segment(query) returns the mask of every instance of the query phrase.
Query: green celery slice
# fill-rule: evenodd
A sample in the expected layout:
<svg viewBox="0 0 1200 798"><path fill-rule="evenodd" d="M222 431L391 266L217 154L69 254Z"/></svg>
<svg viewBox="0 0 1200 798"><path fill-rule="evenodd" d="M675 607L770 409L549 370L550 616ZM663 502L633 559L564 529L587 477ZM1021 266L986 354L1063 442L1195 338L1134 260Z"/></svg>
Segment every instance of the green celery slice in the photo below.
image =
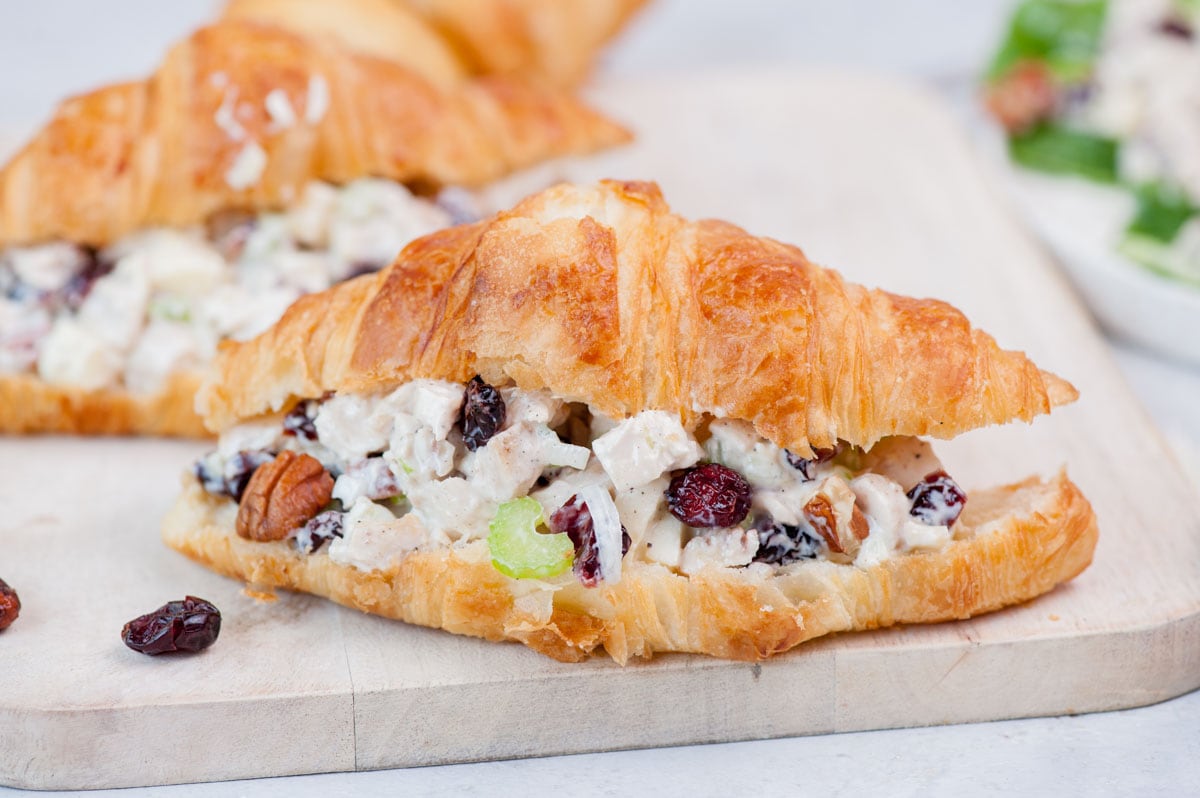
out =
<svg viewBox="0 0 1200 798"><path fill-rule="evenodd" d="M543 514L542 507L535 499L525 497L506 502L500 505L495 516L489 524L488 544L494 567L502 573L513 578L548 578L562 573L572 566L575 549L567 533L545 534L537 532Z"/></svg>
<svg viewBox="0 0 1200 798"><path fill-rule="evenodd" d="M1075 174L1101 183L1116 183L1118 178L1118 164L1119 142L1112 138L1066 128L1053 123L1044 123L1027 132L1012 136L1009 141L1009 152L1014 161L1030 169L1057 174Z"/></svg>

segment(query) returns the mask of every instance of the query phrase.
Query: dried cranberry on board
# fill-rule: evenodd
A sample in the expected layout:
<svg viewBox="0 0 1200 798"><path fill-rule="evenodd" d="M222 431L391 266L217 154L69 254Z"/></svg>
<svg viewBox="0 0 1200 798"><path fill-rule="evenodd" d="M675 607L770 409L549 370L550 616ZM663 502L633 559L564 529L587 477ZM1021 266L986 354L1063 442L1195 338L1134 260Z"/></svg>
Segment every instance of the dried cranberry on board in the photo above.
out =
<svg viewBox="0 0 1200 798"><path fill-rule="evenodd" d="M585 587L595 587L605 578L602 574L594 525L590 511L585 502L579 501L577 496L573 496L549 517L548 527L555 533L566 533L574 546L575 552L573 571ZM622 557L626 554L631 544L631 538L622 525Z"/></svg>
<svg viewBox="0 0 1200 798"><path fill-rule="evenodd" d="M751 486L737 471L716 463L707 463L688 469L671 480L666 492L668 508L672 515L687 525L697 528L730 527L738 525L748 514L751 503Z"/></svg>
<svg viewBox="0 0 1200 798"><path fill-rule="evenodd" d="M221 624L221 612L207 600L187 595L184 600L169 602L153 612L134 619L125 624L122 630L122 639L129 648L148 655L158 655L167 653L200 651L212 645L218 637Z"/></svg>
<svg viewBox="0 0 1200 798"><path fill-rule="evenodd" d="M7 629L17 618L22 607L16 591L7 584L4 580L0 579L0 631Z"/></svg>
<svg viewBox="0 0 1200 798"><path fill-rule="evenodd" d="M475 451L486 444L503 426L506 416L506 407L500 392L494 387L485 382L477 374L465 387L463 404L460 413L460 423L465 444L469 451Z"/></svg>
<svg viewBox="0 0 1200 798"><path fill-rule="evenodd" d="M956 521L962 512L967 499L966 494L950 476L943 471L937 471L928 475L907 493L908 498L912 500L910 514L924 524L936 526L950 526Z"/></svg>

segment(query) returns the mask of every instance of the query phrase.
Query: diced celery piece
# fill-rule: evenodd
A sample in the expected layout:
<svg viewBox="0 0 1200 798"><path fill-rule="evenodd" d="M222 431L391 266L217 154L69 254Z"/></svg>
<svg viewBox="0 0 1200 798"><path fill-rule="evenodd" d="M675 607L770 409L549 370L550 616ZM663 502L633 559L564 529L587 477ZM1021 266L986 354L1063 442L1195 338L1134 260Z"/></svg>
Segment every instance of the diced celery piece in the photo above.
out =
<svg viewBox="0 0 1200 798"><path fill-rule="evenodd" d="M571 567L574 555L574 547L567 533L544 534L537 531L543 515L542 507L535 499L525 497L502 503L489 525L488 544L494 567L502 573L513 578L548 578L562 573Z"/></svg>
<svg viewBox="0 0 1200 798"><path fill-rule="evenodd" d="M154 298L149 302L148 315L152 318L170 321L187 322L191 320L191 314L187 302L183 298L171 295L165 295Z"/></svg>

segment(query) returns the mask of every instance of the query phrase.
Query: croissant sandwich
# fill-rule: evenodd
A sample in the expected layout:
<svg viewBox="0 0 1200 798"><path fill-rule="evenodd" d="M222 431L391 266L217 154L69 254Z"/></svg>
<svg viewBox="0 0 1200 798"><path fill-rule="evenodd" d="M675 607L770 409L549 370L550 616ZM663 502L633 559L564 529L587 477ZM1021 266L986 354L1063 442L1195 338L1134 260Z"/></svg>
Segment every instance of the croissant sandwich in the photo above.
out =
<svg viewBox="0 0 1200 798"><path fill-rule="evenodd" d="M618 662L669 650L756 661L826 633L969 617L1037 596L1081 572L1090 563L1098 528L1089 502L1064 475L968 493L942 468L924 436L947 438L983 425L1030 419L1077 398L1073 386L999 346L948 304L869 291L809 262L800 250L716 221L691 222L672 214L654 184L605 182L593 187L557 186L485 221L444 230L411 243L388 269L300 299L274 327L249 342L225 345L197 401L220 442L185 476L183 493L163 523L167 544L216 570L254 584L310 592L371 613L492 640L516 640L559 660L579 661L601 647Z"/></svg>
<svg viewBox="0 0 1200 798"><path fill-rule="evenodd" d="M0 430L204 435L193 409L194 391L220 340L248 338L268 327L297 296L387 265L410 239L478 214L466 189L549 157L590 151L627 140L627 132L567 94L506 77L465 78L446 86L400 63L361 52L335 36L309 36L264 21L238 19L201 29L170 51L160 69L147 81L112 86L65 102L44 129L0 171ZM360 0L338 4L348 16Z"/></svg>

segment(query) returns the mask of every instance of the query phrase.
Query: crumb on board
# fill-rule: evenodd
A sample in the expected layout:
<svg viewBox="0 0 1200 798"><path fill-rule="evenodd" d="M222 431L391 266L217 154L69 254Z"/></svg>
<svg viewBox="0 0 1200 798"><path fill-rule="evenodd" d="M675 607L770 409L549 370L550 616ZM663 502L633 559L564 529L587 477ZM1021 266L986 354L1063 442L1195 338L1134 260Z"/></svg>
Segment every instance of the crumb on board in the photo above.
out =
<svg viewBox="0 0 1200 798"><path fill-rule="evenodd" d="M253 599L264 602L274 602L278 598L274 591L270 588L257 588L251 585L247 585L242 589L243 594Z"/></svg>

